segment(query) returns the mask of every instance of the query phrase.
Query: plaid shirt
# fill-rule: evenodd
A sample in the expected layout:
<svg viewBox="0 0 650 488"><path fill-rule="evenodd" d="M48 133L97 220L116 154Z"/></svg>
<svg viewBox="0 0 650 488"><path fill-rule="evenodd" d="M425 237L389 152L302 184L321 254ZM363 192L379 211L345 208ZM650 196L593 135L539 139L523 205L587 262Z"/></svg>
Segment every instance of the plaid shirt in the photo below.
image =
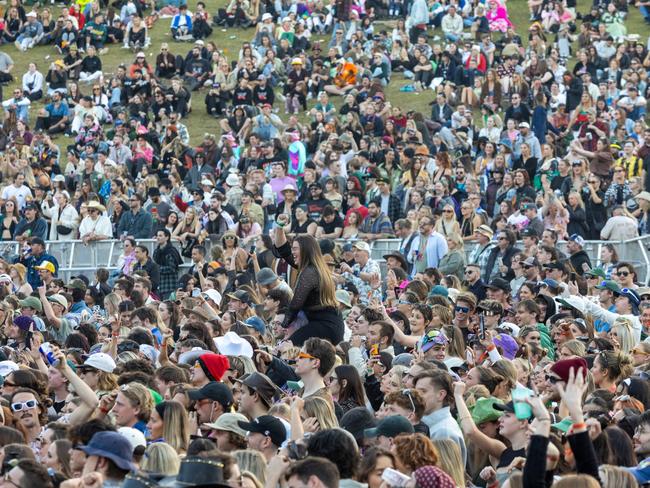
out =
<svg viewBox="0 0 650 488"><path fill-rule="evenodd" d="M179 253L170 243L162 247L157 247L154 252L153 258L155 263L159 266L160 273L158 289L158 294L163 301L178 287L178 268L183 261Z"/></svg>
<svg viewBox="0 0 650 488"><path fill-rule="evenodd" d="M382 234L393 235L393 230L392 225L390 220L384 213L380 213L377 218L373 219L369 216L365 218L359 229L359 231L363 233L376 234Z"/></svg>
<svg viewBox="0 0 650 488"><path fill-rule="evenodd" d="M495 245L493 242L491 242L484 246L477 246L470 254L468 262L472 264L476 264L480 267L481 277L487 284L487 278L494 275L492 270L488 270L487 268L490 254Z"/></svg>

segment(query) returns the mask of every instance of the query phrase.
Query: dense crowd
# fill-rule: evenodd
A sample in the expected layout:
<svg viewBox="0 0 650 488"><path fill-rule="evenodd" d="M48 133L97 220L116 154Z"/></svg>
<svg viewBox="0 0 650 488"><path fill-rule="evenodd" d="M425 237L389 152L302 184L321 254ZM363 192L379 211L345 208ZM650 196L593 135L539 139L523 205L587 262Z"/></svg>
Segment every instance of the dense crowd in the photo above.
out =
<svg viewBox="0 0 650 488"><path fill-rule="evenodd" d="M273 0L232 0L211 13L203 1L187 5L177 0L77 0L68 5L23 5L21 0L0 1L0 96L3 116L0 131L0 240L9 242L0 261L0 488L193 486L245 488L361 488L418 487L633 488L650 483L650 288L640 262L626 259L624 241L650 234L650 128L646 123L650 43L628 26L650 21L648 1L599 0L578 7L576 0L528 0L526 7L501 0ZM121 253L116 266L69 275L48 243L77 240L91 248L101 241L116 241ZM34 50L48 52L49 67L35 61L21 74L14 67ZM107 72L105 54L117 51L134 60ZM513 8L528 9L529 24L513 25ZM378 257L374 242L391 238L392 251ZM220 133L192 134L207 119ZM228 52L220 41L243 38L238 51ZM608 240L596 256L588 240ZM411 99L421 101L416 111L402 108ZM155 43L163 29L170 42Z"/></svg>

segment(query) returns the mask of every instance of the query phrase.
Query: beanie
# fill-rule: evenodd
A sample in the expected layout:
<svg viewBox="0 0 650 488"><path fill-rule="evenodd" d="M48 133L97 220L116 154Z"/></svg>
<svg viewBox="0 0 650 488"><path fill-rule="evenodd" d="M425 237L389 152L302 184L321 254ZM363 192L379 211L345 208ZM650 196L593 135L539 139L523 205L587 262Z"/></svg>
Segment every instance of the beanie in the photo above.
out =
<svg viewBox="0 0 650 488"><path fill-rule="evenodd" d="M225 356L213 353L207 353L202 355L197 359L206 376L212 381L221 381L223 376L230 366L228 358Z"/></svg>
<svg viewBox="0 0 650 488"><path fill-rule="evenodd" d="M30 317L21 315L15 318L13 322L18 328L24 331L27 331L31 329L35 329L35 321Z"/></svg>
<svg viewBox="0 0 650 488"><path fill-rule="evenodd" d="M585 359L581 357L574 357L555 362L551 367L550 370L557 375L558 375L563 382L568 382L571 368L573 368L576 374L581 367L583 376L585 376L589 368Z"/></svg>

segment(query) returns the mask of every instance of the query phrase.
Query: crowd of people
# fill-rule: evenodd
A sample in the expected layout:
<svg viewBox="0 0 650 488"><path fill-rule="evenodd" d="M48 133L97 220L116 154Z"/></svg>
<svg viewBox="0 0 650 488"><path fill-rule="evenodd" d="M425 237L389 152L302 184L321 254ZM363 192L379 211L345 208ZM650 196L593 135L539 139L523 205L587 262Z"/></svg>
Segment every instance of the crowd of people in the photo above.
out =
<svg viewBox="0 0 650 488"><path fill-rule="evenodd" d="M233 0L211 13L204 2L77 0L63 7L7 0L0 23L0 93L3 115L0 130L0 241L19 242L18 253L0 258L0 487L72 488L178 486L250 488L383 488L418 487L633 488L650 484L650 288L638 262L626 260L619 242L650 234L650 127L646 124L650 42L628 28L650 18L649 2L529 0L525 7L501 0L337 0L333 2ZM116 266L66 276L48 243L79 240L82 247L115 240L122 251ZM33 61L23 75L13 65L37 47L49 51L50 67ZM109 73L104 62L106 53L118 50L134 60ZM219 135L189 133L198 116L219 126ZM396 94L426 102L410 112L400 107ZM378 258L373 242L392 238L393 250ZM529 22L513 25L513 8L528 8ZM243 37L239 51L227 52L219 40ZM594 256L589 240L611 240ZM155 43L162 28L171 42Z"/></svg>

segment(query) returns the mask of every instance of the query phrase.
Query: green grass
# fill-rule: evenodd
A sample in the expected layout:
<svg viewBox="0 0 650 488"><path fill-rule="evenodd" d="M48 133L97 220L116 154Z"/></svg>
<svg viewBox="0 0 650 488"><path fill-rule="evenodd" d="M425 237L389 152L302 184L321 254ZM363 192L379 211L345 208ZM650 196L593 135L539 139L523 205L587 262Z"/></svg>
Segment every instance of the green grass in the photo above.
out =
<svg viewBox="0 0 650 488"><path fill-rule="evenodd" d="M12 86L3 88L4 98L8 98L14 86L20 86L20 81L30 62L36 62L40 71L45 75L51 62L59 57L52 46L40 46L23 53L19 52L13 44L1 46L12 58L15 63L13 74L16 80ZM419 94L399 92L399 88L408 82L400 73L394 73L386 90L386 100L405 110L417 110L427 115L431 111L427 104L433 100L433 91L427 91ZM199 144L205 131L219 134L218 121L205 113L204 102L204 91L193 93L192 113L183 121L189 128L192 143ZM193 44L172 42L169 29L170 19L160 19L150 32L152 43L145 53L150 63L154 62L162 42L169 42L171 52L185 56ZM213 40L219 48L223 50L230 60L237 55L242 42L253 39L254 29L229 29L224 33L220 27L215 27L212 36L207 40ZM509 15L517 31L525 41L528 28L530 24L528 10L523 0L509 0L508 5ZM108 45L110 51L102 56L103 71L110 74L122 63L129 65L134 59L135 54L116 45ZM631 7L627 23L628 33L647 33L647 27L637 9ZM591 0L579 0L578 5L578 12L586 12L591 4ZM31 106L30 121L34 123L41 103L36 103ZM215 15L217 8L227 3L222 0L217 0L216 5L211 2L209 8L211 13ZM392 29L392 24L384 24L377 22L374 30ZM90 85L81 85L82 93L90 95ZM61 145L69 143L62 136L56 140ZM189 4L191 11L198 0L189 0ZM333 102L338 105L342 100L338 97L333 97ZM430 35L440 34L440 30L433 32L429 30ZM554 37L551 33L549 39L550 43ZM641 42L646 42L642 36Z"/></svg>

